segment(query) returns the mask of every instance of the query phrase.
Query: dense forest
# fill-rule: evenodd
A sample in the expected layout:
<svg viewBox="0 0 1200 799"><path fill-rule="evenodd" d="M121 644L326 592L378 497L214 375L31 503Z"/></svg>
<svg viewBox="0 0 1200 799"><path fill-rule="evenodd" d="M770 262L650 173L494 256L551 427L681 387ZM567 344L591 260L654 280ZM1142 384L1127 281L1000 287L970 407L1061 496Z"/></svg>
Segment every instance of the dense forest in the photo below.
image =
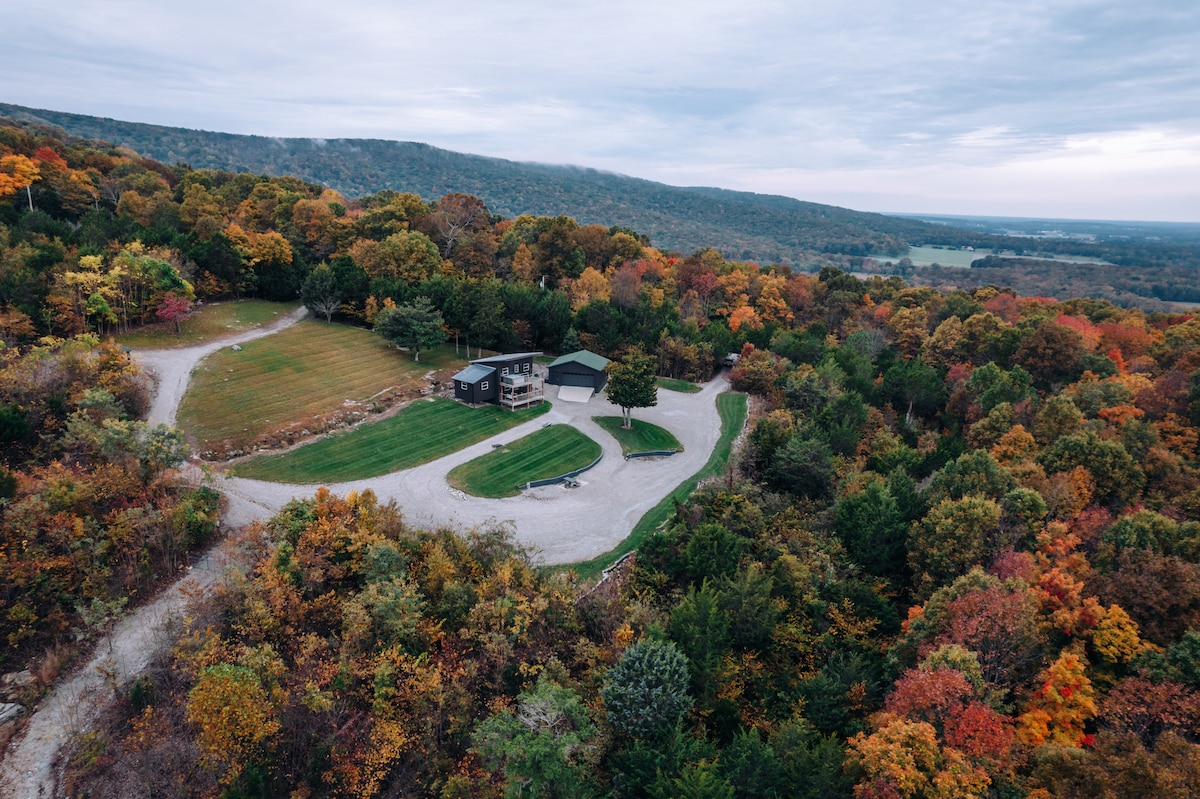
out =
<svg viewBox="0 0 1200 799"><path fill-rule="evenodd" d="M687 252L711 246L742 259L806 263L816 251L861 256L873 252L900 254L909 239L921 239L938 228L921 222L866 213L785 198L716 189L680 188L593 169L517 162L457 153L418 143L363 139L303 139L237 135L139 124L0 104L0 114L30 122L56 126L73 135L113 142L166 163L186 163L198 168L297 177L353 197L391 190L432 198L455 192L479 197L492 211L509 217L569 215L581 223L634 227L661 245Z"/></svg>
<svg viewBox="0 0 1200 799"><path fill-rule="evenodd" d="M932 266L901 269L907 278L916 283L947 289L971 290L990 285L1009 287L1021 295L1064 298L1079 295L1110 301L1116 305L1154 310L1170 310L1170 303L1200 303L1200 273L1193 267L1168 265L1153 269L1142 269L1103 263L1089 263L988 255L974 261L969 269Z"/></svg>
<svg viewBox="0 0 1200 799"><path fill-rule="evenodd" d="M1106 300L1029 298L996 286L945 292L891 278L858 279L828 262L815 274L727 259L711 248L684 255L657 249L635 229L581 224L568 216L501 218L477 197L450 193L433 202L391 190L353 199L298 179L165 166L127 151L17 123L0 127L0 447L0 630L7 640L0 662L22 665L78 630L103 628L132 593L147 590L213 534L213 496L181 487L170 468L186 455L178 431L144 426L145 383L107 334L158 319L168 324L197 299L255 296L304 300L346 324L371 324L383 308L428 302L453 330L488 348L560 350L566 340L618 359L635 347L656 355L660 374L706 380L729 351L741 352L731 383L753 397L753 416L733 467L693 496L605 583L585 586L570 570L538 568L505 525L468 531L418 529L368 491L341 497L320 490L244 536L249 568L182 622L179 645L132 686L118 690L107 723L77 742L68 789L77 796L380 797L1187 797L1200 791L1200 318L1120 308Z"/></svg>

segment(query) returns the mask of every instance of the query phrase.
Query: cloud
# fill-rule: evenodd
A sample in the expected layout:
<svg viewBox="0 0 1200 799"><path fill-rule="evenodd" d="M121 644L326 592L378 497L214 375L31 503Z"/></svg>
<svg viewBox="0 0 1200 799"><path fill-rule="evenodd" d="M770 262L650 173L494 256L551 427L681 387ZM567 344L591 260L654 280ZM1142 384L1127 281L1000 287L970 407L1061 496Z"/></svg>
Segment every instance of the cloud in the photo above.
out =
<svg viewBox="0 0 1200 799"><path fill-rule="evenodd" d="M844 195L870 202L929 203L923 210L952 211L967 199L982 208L1017 205L1022 185L1031 206L1131 216L1165 204L1150 202L1165 169L1194 169L1200 120L1200 6L1175 0L1147 4L1128 0L953 0L909 3L875 0L822 4L768 0L675 2L618 0L558 4L467 0L442 5L381 0L235 2L223 0L185 7L148 0L48 1L7 11L8 53L0 72L7 102L163 124L280 136L397 138L509 158L595 166L645 177L785 193L805 199ZM1180 186L1159 186L1177 218L1200 219L1200 191ZM1106 185L1126 187L1137 178L1136 199L1088 194Z"/></svg>

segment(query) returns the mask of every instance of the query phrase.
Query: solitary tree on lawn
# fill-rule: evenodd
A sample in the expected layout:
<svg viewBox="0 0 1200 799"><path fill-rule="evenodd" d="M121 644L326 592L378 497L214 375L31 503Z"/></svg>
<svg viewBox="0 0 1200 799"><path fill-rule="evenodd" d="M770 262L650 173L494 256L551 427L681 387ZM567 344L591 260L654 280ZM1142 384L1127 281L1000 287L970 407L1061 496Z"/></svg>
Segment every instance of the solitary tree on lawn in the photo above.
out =
<svg viewBox="0 0 1200 799"><path fill-rule="evenodd" d="M305 305L314 313L325 317L327 322L331 322L332 313L336 312L341 304L336 278L330 268L326 265L321 265L314 269L305 280L301 289L301 298Z"/></svg>
<svg viewBox="0 0 1200 799"><path fill-rule="evenodd" d="M444 342L447 337L441 312L432 306L428 298L419 296L412 304L385 309L376 318L374 330L390 342L400 347L406 347L414 351L414 360L419 361L419 353L422 348L428 348Z"/></svg>
<svg viewBox="0 0 1200 799"><path fill-rule="evenodd" d="M655 406L657 402L657 392L656 379L657 359L636 347L631 349L622 361L610 361L606 369L608 373L607 392L610 401L623 409L623 429L632 429L631 409Z"/></svg>

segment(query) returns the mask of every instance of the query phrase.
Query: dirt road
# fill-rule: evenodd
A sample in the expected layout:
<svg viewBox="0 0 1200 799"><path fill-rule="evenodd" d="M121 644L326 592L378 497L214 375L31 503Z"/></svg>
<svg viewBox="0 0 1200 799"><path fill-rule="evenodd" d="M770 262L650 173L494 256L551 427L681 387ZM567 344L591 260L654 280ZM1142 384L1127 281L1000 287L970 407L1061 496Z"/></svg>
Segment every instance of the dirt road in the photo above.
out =
<svg viewBox="0 0 1200 799"><path fill-rule="evenodd" d="M19 735L10 742L0 763L0 798L5 799L51 799L58 796L55 764L62 747L75 736L90 727L103 705L111 698L114 685L127 686L153 658L172 643L172 620L178 617L190 598L207 592L225 571L225 560L218 547L195 564L190 573L162 593L155 601L131 614L98 643L89 662L61 683L41 702ZM308 312L302 307L271 325L200 346L134 353L134 358L153 372L156 380L149 420L173 425L176 412L193 369L203 357L223 347L269 335L302 319ZM230 506L239 510L244 502L233 499ZM242 509L237 512L243 516L252 515Z"/></svg>
<svg viewBox="0 0 1200 799"><path fill-rule="evenodd" d="M204 595L225 574L228 563L224 551L218 547L195 563L186 576L167 589L153 602L128 616L97 644L89 662L53 690L37 708L18 737L10 743L0 764L0 797L7 799L51 799L58 796L59 772L56 761L63 746L93 724L102 707L112 699L114 686L127 686L146 668L153 658L165 651L174 641L177 623L190 598Z"/></svg>

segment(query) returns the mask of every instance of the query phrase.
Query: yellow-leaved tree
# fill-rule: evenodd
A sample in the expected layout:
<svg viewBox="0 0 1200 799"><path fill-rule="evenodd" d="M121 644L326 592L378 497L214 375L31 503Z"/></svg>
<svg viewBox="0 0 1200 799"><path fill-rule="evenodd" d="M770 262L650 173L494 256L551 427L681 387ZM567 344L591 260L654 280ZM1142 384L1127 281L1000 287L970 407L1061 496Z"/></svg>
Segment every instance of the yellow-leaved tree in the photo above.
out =
<svg viewBox="0 0 1200 799"><path fill-rule="evenodd" d="M258 757L265 742L279 730L280 726L275 708L254 671L246 667L225 663L205 668L189 694L186 712L188 721L199 729L198 742L204 762L219 772L222 784L232 783L248 765Z"/></svg>
<svg viewBox="0 0 1200 799"><path fill-rule="evenodd" d="M34 161L20 154L13 154L0 157L0 200L13 196L21 189L27 189L30 210L33 210L32 197L28 187L40 177L40 172Z"/></svg>
<svg viewBox="0 0 1200 799"><path fill-rule="evenodd" d="M1065 652L1039 676L1042 686L1033 696L1025 712L1017 718L1017 734L1021 740L1031 746L1038 746L1046 742L1073 747L1077 747L1085 743L1084 725L1096 715L1097 707L1091 681L1084 675L1085 663L1077 654Z"/></svg>

